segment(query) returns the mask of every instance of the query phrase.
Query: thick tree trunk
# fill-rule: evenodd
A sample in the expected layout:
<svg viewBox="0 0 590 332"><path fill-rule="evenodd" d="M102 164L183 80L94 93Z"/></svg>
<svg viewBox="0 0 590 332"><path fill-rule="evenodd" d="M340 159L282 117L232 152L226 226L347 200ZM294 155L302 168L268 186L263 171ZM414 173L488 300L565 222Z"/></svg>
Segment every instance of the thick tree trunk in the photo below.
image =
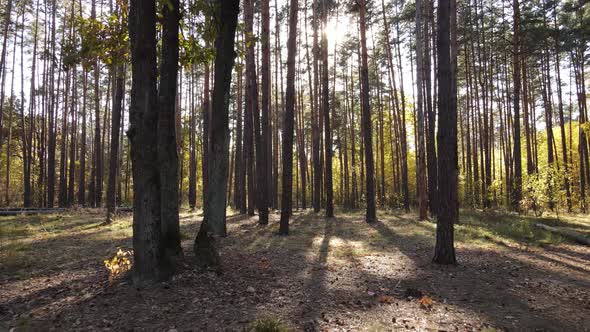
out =
<svg viewBox="0 0 590 332"><path fill-rule="evenodd" d="M182 250L180 242L178 175L179 164L178 157L178 150L176 134L176 112L179 48L179 35L180 5L179 0L169 0L168 5L163 7L162 48L160 74L158 120L158 157L160 169L161 215L162 240L165 253L171 260L182 255Z"/></svg>
<svg viewBox="0 0 590 332"><path fill-rule="evenodd" d="M135 284L142 285L169 278L169 267L165 259L162 243L160 201L161 203L160 179L157 148L158 114L156 47L156 0L131 0L129 12L129 32L131 44L132 79L130 114L130 127L128 132L131 148L131 154L133 173L134 196L133 213L133 245L134 251L133 280Z"/></svg>
<svg viewBox="0 0 590 332"><path fill-rule="evenodd" d="M451 10L455 13L456 7L450 4L455 0L439 0L437 12L438 23L437 36L437 44L438 66L437 70L438 84L438 105L439 115L437 141L438 139L438 172L445 175L438 178L438 199L436 241L433 262L441 264L456 264L453 225L458 221L458 178L459 174L457 154L457 111L456 90L453 86L457 83L454 78L456 69L452 64L451 54L455 57L457 53L451 52L450 40Z"/></svg>
<svg viewBox="0 0 590 332"><path fill-rule="evenodd" d="M216 53L214 75L214 86L212 98L212 112L210 132L210 141L208 155L209 161L208 186L205 195L204 218L194 244L194 249L200 266L217 266L219 262L219 257L212 241L211 235L218 237L226 235L226 215L227 195L226 197L229 150L229 96L232 71L236 54L234 48L235 34L239 9L239 1L235 0L220 1L215 9L217 35L215 42Z"/></svg>

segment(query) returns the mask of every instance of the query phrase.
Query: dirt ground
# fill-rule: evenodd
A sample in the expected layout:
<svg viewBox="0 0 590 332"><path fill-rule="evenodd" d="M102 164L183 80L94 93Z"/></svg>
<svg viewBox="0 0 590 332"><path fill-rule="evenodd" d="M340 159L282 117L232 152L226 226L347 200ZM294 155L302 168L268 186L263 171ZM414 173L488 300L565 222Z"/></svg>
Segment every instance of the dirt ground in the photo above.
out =
<svg viewBox="0 0 590 332"><path fill-rule="evenodd" d="M288 330L297 331L561 331L590 331L590 248L572 243L558 236L531 228L536 219L473 212L463 213L461 225L457 225L457 245L458 267L441 267L431 263L435 225L431 222L415 220L417 216L396 211L379 213L379 222L369 225L364 222L361 212L337 211L337 218L327 219L308 211L300 211L293 217L290 237L275 236L279 215L272 214L270 226L257 226L257 218L235 217L228 221L229 236L220 242L222 265L221 273L199 271L192 266L192 241L201 219L197 213L182 212L181 218L186 267L170 281L150 289L136 289L126 278L110 283L103 260L113 255L118 248L131 249L131 216L122 216L111 226L99 226L104 218L102 212L79 210L60 215L7 217L0 221L0 330L62 331L66 330L139 331L248 331L255 320L278 322ZM590 232L590 220L586 216L557 221L553 219L541 220L545 223L578 230L583 234Z"/></svg>

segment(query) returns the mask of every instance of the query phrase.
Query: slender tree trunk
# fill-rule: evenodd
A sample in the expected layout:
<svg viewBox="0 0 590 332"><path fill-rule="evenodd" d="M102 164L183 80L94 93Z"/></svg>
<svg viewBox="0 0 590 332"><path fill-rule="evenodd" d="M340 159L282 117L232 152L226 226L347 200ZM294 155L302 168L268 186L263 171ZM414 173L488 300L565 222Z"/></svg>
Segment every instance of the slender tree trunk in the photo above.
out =
<svg viewBox="0 0 590 332"><path fill-rule="evenodd" d="M248 205L247 209L248 215L253 216L255 207L255 199L256 195L254 181L254 128L253 119L255 110L254 109L255 105L257 112L258 92L252 93L253 89L257 90L255 85L256 75L254 53L253 18L253 5L252 0L244 0L243 6L244 10L244 20L245 24L244 31L244 43L246 51L246 71L245 75L246 81L245 100L244 141L244 153L246 160L246 168Z"/></svg>
<svg viewBox="0 0 590 332"><path fill-rule="evenodd" d="M288 53L287 58L287 81L285 105L285 115L283 131L282 160L282 192L281 213L279 234L284 235L288 235L289 231L289 218L292 212L292 199L293 143L294 121L295 97L295 60L297 49L297 37L298 5L298 0L290 0L289 32L287 44Z"/></svg>
<svg viewBox="0 0 590 332"><path fill-rule="evenodd" d="M366 43L366 4L365 0L359 0L359 6L360 39L361 49L361 82L362 122L366 167L366 223L376 222L375 200L374 177L374 166L372 140L372 133L371 112L369 96L368 57Z"/></svg>
<svg viewBox="0 0 590 332"><path fill-rule="evenodd" d="M569 171L566 136L563 103L561 80L560 60L559 39L559 33L555 33L555 68L557 84L558 102L558 107L561 141L562 156L563 160L565 177L564 175L564 188L566 191L566 197L567 211L571 213L572 207L572 203L570 186L569 181ZM555 22L556 27L558 22ZM556 20L555 16L553 20Z"/></svg>
<svg viewBox="0 0 590 332"><path fill-rule="evenodd" d="M417 138L418 144L417 151L418 155L417 160L417 188L419 211L419 219L423 220L427 218L426 178L426 171L424 137L424 115L422 86L423 82L423 49L425 38L422 25L423 13L423 9L422 0L416 0L416 49L417 97Z"/></svg>
<svg viewBox="0 0 590 332"><path fill-rule="evenodd" d="M321 207L321 172L320 139L321 134L320 133L319 120L321 117L319 116L318 97L318 88L319 84L318 79L318 68L317 61L319 57L318 32L319 19L318 15L319 5L318 0L313 0L313 18L312 22L313 30L313 46L312 50L313 58L313 67L314 71L312 105L312 141L313 179L313 204L314 212L319 212Z"/></svg>
<svg viewBox="0 0 590 332"><path fill-rule="evenodd" d="M243 121L243 100L242 96L243 84L242 75L243 71L240 63L237 69L237 103L235 147L236 151L235 156L235 176L234 203L237 209L243 214L247 212L246 207L245 176L246 175L245 170L243 151L243 126L242 128Z"/></svg>
<svg viewBox="0 0 590 332"><path fill-rule="evenodd" d="M511 205L513 210L519 210L519 205L522 195L522 173L521 152L520 135L521 137L520 126L520 90L521 86L520 51L520 9L519 0L513 0L513 38L512 42L513 52L513 106L514 110L513 119L513 133L514 137L513 152L514 172L511 196Z"/></svg>
<svg viewBox="0 0 590 332"><path fill-rule="evenodd" d="M124 95L124 68L123 64L117 64L114 71L115 81L115 90L112 109L111 138L110 143L111 146L109 162L109 173L107 195L107 209L106 224L110 223L113 221L116 210L116 191L117 175L118 161L119 137L122 109L122 103Z"/></svg>
<svg viewBox="0 0 590 332"><path fill-rule="evenodd" d="M3 34L2 51L0 57L0 74L1 78L0 80L1 84L0 89L0 128L3 128L4 101L5 95L6 66L6 58L7 46L9 35L9 29L11 24L13 0L8 0L6 4L6 10L4 20ZM2 132L0 129L0 149L2 145Z"/></svg>
<svg viewBox="0 0 590 332"><path fill-rule="evenodd" d="M261 127L259 143L256 148L258 157L257 164L257 173L259 181L259 186L257 190L259 194L259 224L264 225L268 224L269 189L270 177L269 175L271 155L269 153L269 147L271 135L269 123L270 107L271 100L270 96L271 88L270 82L271 76L270 69L270 33L269 26L270 22L269 5L270 0L261 0L261 19L262 23L261 46L262 55L261 68L261 87L262 91L261 110Z"/></svg>
<svg viewBox="0 0 590 332"><path fill-rule="evenodd" d="M49 76L46 80L50 81L49 85L48 110L47 108L48 118L48 126L47 131L48 135L47 152L47 207L52 208L54 204L55 196L55 160L56 144L55 121L56 107L57 107L55 83L55 69L58 65L54 63L56 58L56 19L57 5L56 0L53 0L51 12L52 19L51 28L51 34L50 38L51 42L51 58L49 61ZM57 85L59 90L59 85L61 76L58 73Z"/></svg>
<svg viewBox="0 0 590 332"><path fill-rule="evenodd" d="M208 171L209 167L208 152L207 154L210 137L209 132L211 115L210 104L210 64L206 62L204 70L204 84L203 91L202 112L203 116L202 123L202 154L201 158L202 174L202 185L203 205L205 198L205 193L208 187Z"/></svg>
<svg viewBox="0 0 590 332"><path fill-rule="evenodd" d="M197 151L196 142L196 127L195 94L195 90L193 86L195 85L196 78L195 78L194 70L190 73L190 77L191 77L189 86L191 98L190 110L189 141L190 156L189 157L189 193L188 191L189 205L192 211L196 208L197 193L196 195L197 187L196 189L197 183L197 172L196 149Z"/></svg>
<svg viewBox="0 0 590 332"><path fill-rule="evenodd" d="M332 137L330 117L329 90L329 77L328 46L327 33L322 33L321 49L322 53L322 107L321 107L324 118L324 136L325 158L325 181L326 203L326 217L334 217L333 194L332 158ZM323 6L322 11L324 30L327 24L328 9L325 1L321 3Z"/></svg>

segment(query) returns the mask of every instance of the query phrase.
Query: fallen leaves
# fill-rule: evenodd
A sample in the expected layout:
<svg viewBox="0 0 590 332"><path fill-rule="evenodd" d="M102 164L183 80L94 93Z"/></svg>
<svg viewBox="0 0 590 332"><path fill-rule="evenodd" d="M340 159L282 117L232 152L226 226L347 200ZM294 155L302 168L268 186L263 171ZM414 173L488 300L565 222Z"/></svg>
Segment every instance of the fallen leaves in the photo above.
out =
<svg viewBox="0 0 590 332"><path fill-rule="evenodd" d="M421 297L419 301L420 305L421 308L426 309L431 309L434 303L434 302L431 298L426 295L425 295Z"/></svg>
<svg viewBox="0 0 590 332"><path fill-rule="evenodd" d="M378 297L378 301L383 304L390 304L394 303L394 298L391 296L386 295L382 295Z"/></svg>
<svg viewBox="0 0 590 332"><path fill-rule="evenodd" d="M133 253L132 251L124 251L119 248L116 254L112 258L104 260L104 264L109 272L109 284L112 284L113 280L118 277L127 272L131 269L132 265L130 258L132 257Z"/></svg>
<svg viewBox="0 0 590 332"><path fill-rule="evenodd" d="M269 260L265 257L263 257L258 263L259 268L262 270L268 270L270 268L270 264Z"/></svg>

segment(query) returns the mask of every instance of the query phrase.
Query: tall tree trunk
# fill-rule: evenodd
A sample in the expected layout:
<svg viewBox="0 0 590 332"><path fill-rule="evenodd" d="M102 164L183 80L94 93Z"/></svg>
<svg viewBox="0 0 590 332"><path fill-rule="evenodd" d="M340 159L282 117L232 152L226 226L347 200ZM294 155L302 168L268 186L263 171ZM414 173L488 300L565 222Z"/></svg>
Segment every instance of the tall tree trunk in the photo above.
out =
<svg viewBox="0 0 590 332"><path fill-rule="evenodd" d="M190 78L189 90L191 97L190 109L189 142L189 189L188 195L189 202L189 206L193 211L196 207L197 176L196 145L196 128L195 91L194 87L196 79L196 75L193 68L190 74Z"/></svg>
<svg viewBox="0 0 590 332"><path fill-rule="evenodd" d="M235 156L235 175L234 204L239 211L243 214L247 213L246 206L245 175L246 175L245 170L243 150L243 97L242 99L243 83L242 75L243 71L240 63L237 69L237 103L236 126L235 147L236 151Z"/></svg>
<svg viewBox="0 0 590 332"><path fill-rule="evenodd" d="M289 231L289 218L292 212L292 205L293 151L294 116L295 102L295 60L297 49L297 37L298 5L298 0L290 0L289 32L287 44L287 82L285 104L285 114L283 132L282 159L282 193L281 212L279 234L284 235L288 235Z"/></svg>
<svg viewBox="0 0 590 332"><path fill-rule="evenodd" d="M426 178L426 172L424 136L424 111L422 87L423 81L423 48L425 40L425 35L423 31L422 21L423 17L423 9L422 0L416 0L416 68L417 78L416 82L417 98L417 145L417 166L416 170L417 174L417 191L419 211L419 219L423 220L427 218Z"/></svg>
<svg viewBox="0 0 590 332"><path fill-rule="evenodd" d="M522 196L522 172L520 135L521 137L520 122L520 91L521 87L520 50L520 9L519 0L513 0L513 37L512 41L513 65L513 107L514 111L513 118L513 133L514 137L513 150L514 174L511 195L511 206L513 210L518 210L520 201Z"/></svg>
<svg viewBox="0 0 590 332"><path fill-rule="evenodd" d="M92 167L92 174L91 178L93 190L92 206L96 207L100 207L102 203L102 168L102 155L101 134L100 111L100 85L99 87L100 72L98 57L94 59L93 67L94 77L94 110L95 114L94 125L94 155ZM96 20L96 15L95 0L92 0L92 9L91 18Z"/></svg>
<svg viewBox="0 0 590 332"><path fill-rule="evenodd" d="M268 224L269 188L270 178L269 174L271 157L269 147L271 135L269 124L270 106L271 101L270 96L270 82L271 76L270 69L270 33L269 26L270 22L269 5L269 0L261 0L261 21L262 26L261 43L262 60L261 63L261 87L262 91L261 96L261 127L259 145L257 143L257 173L259 181L259 186L257 190L259 194L259 224L264 225Z"/></svg>
<svg viewBox="0 0 590 332"><path fill-rule="evenodd" d="M114 69L115 83L115 90L112 109L111 136L110 144L111 146L109 164L109 172L107 194L107 207L106 224L110 223L113 221L116 210L116 193L117 175L118 161L119 139L122 109L122 103L124 95L124 64L117 64Z"/></svg>
<svg viewBox="0 0 590 332"><path fill-rule="evenodd" d="M83 89L82 105L81 138L79 174L78 189L78 203L81 207L86 205L86 167L87 127L87 110L86 106L87 96L87 89L88 73L86 69L84 69L82 89Z"/></svg>
<svg viewBox="0 0 590 332"><path fill-rule="evenodd" d="M246 81L245 92L245 109L244 132L244 153L246 160L247 196L247 211L248 215L253 216L255 207L255 196L256 198L254 179L254 126L253 122L254 112L254 105L257 111L258 96L257 92L253 93L252 90L256 88L256 75L254 53L253 18L253 0L244 0L243 6L244 10L244 44L246 51L246 57L245 64L246 70L245 77Z"/></svg>
<svg viewBox="0 0 590 332"><path fill-rule="evenodd" d="M0 80L1 84L0 89L0 128L3 128L4 101L5 95L6 66L6 56L10 25L11 25L12 13L13 0L8 0L6 4L6 10L4 20L3 34L2 51L0 57L0 74L1 78ZM2 145L2 132L0 129L0 148Z"/></svg>
<svg viewBox="0 0 590 332"><path fill-rule="evenodd" d="M366 179L366 223L376 222L374 176L374 162L373 157L372 134L371 111L369 91L368 60L366 41L366 4L365 0L359 0L359 6L360 39L361 49L361 81L362 123L365 155Z"/></svg>
<svg viewBox="0 0 590 332"><path fill-rule="evenodd" d="M562 155L564 167L564 188L566 192L566 199L567 211L571 213L572 207L572 203L569 179L569 171L566 136L564 115L562 89L561 82L560 58L559 37L559 33L557 27L556 14L557 16L557 8L554 13L555 32L555 67L558 98L558 107L560 131Z"/></svg>
<svg viewBox="0 0 590 332"><path fill-rule="evenodd" d="M423 69L424 89L426 93L425 117L426 125L426 151L428 208L432 215L436 214L437 210L437 187L438 183L437 178L437 162L435 138L436 118L436 111L433 106L431 74L431 58L430 45L431 27L430 22L434 22L433 5L433 0L424 0L423 3L425 8L426 16L424 22L424 29L423 42L426 47L424 49L424 65ZM431 30L434 31L433 25ZM434 39L434 35L431 37Z"/></svg>
<svg viewBox="0 0 590 332"><path fill-rule="evenodd" d="M325 181L326 203L326 217L334 217L333 194L332 158L332 138L330 117L329 90L329 77L328 46L327 33L322 33L321 49L322 53L322 105L321 109L324 117L324 136L325 158ZM327 25L328 8L326 2L322 1L322 18L324 29Z"/></svg>
<svg viewBox="0 0 590 332"><path fill-rule="evenodd" d="M156 45L156 0L131 0L129 12L129 32L131 44L132 82L130 114L130 127L128 132L131 148L131 154L133 173L134 196L133 213L133 245L134 251L133 280L135 284L141 285L169 278L169 268L165 258L162 244L160 203L161 199L157 144L158 116Z"/></svg>
<svg viewBox="0 0 590 332"><path fill-rule="evenodd" d="M229 0L221 1L217 4L215 13L216 31L215 47L216 51L214 75L214 86L212 98L212 104L210 140L208 155L209 162L208 177L209 184L205 195L204 218L194 244L194 249L200 265L207 266L215 266L219 264L219 257L212 242L211 236L226 236L227 175L228 171L229 145L229 96L232 71L236 54L234 48L236 27L239 10L239 0Z"/></svg>
<svg viewBox="0 0 590 332"><path fill-rule="evenodd" d="M180 4L179 0L169 0L167 4L163 7L162 44L160 75L158 119L158 157L160 169L161 215L162 238L164 250L169 259L173 259L182 255L182 250L180 242L178 175L179 164L178 157L178 150L176 134L176 108L178 76L179 46L179 39Z"/></svg>
<svg viewBox="0 0 590 332"><path fill-rule="evenodd" d="M313 49L312 47L314 76L313 83L312 110L312 145L313 177L313 204L314 212L319 212L321 207L321 173L320 140L321 132L320 134L319 120L321 117L319 116L318 93L318 88L319 84L318 79L318 66L317 64L319 56L318 33L319 18L318 16L319 4L318 0L313 0L313 18L312 22L313 30Z"/></svg>
<svg viewBox="0 0 590 332"><path fill-rule="evenodd" d="M52 208L54 204L55 196L55 162L56 144L55 121L56 109L57 107L55 83L55 69L58 65L53 62L57 59L56 54L56 20L57 4L56 0L53 0L51 12L52 19L51 28L51 34L50 38L51 42L51 58L49 61L49 76L46 80L50 80L48 103L48 126L47 131L48 135L47 152L47 207ZM59 85L61 76L58 74L57 84L59 90Z"/></svg>
<svg viewBox="0 0 590 332"><path fill-rule="evenodd" d="M458 220L458 178L459 174L457 154L457 108L455 70L456 53L451 51L450 32L451 24L456 24L451 22L451 15L455 17L456 7L451 4L455 0L439 0L437 12L438 25L437 34L437 44L438 66L437 70L438 84L438 104L439 116L437 140L438 146L438 168L439 174L445 174L438 179L438 199L436 241L433 262L440 264L456 264L453 226Z"/></svg>
<svg viewBox="0 0 590 332"><path fill-rule="evenodd" d="M202 154L201 158L202 174L202 191L203 205L205 198L205 193L208 187L208 174L209 164L208 155L210 136L209 132L211 115L210 104L210 64L205 62L204 75L204 85L203 90L202 111L203 117L202 122Z"/></svg>

